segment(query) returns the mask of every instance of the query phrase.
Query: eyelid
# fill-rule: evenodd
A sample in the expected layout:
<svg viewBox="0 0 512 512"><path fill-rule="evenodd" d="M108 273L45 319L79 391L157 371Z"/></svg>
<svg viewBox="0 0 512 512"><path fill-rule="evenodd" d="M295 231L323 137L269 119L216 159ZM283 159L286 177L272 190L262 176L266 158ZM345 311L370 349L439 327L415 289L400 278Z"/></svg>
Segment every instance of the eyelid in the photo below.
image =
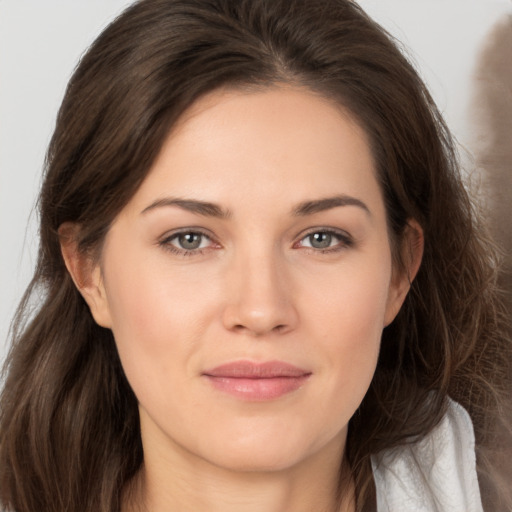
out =
<svg viewBox="0 0 512 512"><path fill-rule="evenodd" d="M161 236L159 237L159 241L164 241L180 235L180 234L195 233L205 236L211 239L215 238L209 231L204 228L200 227L192 226L187 226L180 228L174 229L166 232Z"/></svg>
<svg viewBox="0 0 512 512"><path fill-rule="evenodd" d="M302 248L313 251L317 253L328 252L336 252L337 250L341 250L354 245L354 239L347 231L337 228L322 226L317 226L309 229L299 234L295 243L293 244L294 248ZM337 238L341 243L325 248L317 248L299 245L304 239L316 233L323 233L331 235Z"/></svg>
<svg viewBox="0 0 512 512"><path fill-rule="evenodd" d="M190 226L168 231L158 239L157 244L164 249L174 254L185 256L202 254L209 250L220 247L220 245L212 234L204 228L192 226ZM190 234L188 233L198 234L209 239L211 243L206 247L195 249L186 249L180 248L172 244L171 241L183 234Z"/></svg>
<svg viewBox="0 0 512 512"><path fill-rule="evenodd" d="M176 229L167 232L158 239L157 244L165 250L175 254L184 256L193 255L200 255L207 251L221 247L215 236L208 230L201 227L190 226ZM337 228L322 226L309 228L300 233L293 244L293 249L302 248L317 253L323 253L336 252L350 247L354 245L354 239L347 231ZM210 244L206 247L194 249L189 249L179 248L170 242L180 235L189 233L198 234L205 237L210 240ZM325 248L318 248L300 245L304 239L316 233L323 233L328 234L338 239L339 243Z"/></svg>

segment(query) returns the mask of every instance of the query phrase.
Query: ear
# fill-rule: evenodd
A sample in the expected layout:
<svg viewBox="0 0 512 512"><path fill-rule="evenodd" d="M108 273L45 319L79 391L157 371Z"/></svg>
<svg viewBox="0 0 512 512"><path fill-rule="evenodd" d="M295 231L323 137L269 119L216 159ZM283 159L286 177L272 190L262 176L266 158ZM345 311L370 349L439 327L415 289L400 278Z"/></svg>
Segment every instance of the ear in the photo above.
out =
<svg viewBox="0 0 512 512"><path fill-rule="evenodd" d="M385 326L389 325L394 319L398 313L410 289L412 283L419 269L422 260L424 248L424 236L422 228L416 220L410 219L406 226L401 248L401 257L403 265L399 269L395 264L393 271L388 296L385 319Z"/></svg>
<svg viewBox="0 0 512 512"><path fill-rule="evenodd" d="M61 225L58 230L61 251L68 271L75 285L85 300L89 307L92 315L97 324L103 327L111 328L111 319L101 269L99 263L89 254L79 251L77 239L80 227L77 223L66 222Z"/></svg>

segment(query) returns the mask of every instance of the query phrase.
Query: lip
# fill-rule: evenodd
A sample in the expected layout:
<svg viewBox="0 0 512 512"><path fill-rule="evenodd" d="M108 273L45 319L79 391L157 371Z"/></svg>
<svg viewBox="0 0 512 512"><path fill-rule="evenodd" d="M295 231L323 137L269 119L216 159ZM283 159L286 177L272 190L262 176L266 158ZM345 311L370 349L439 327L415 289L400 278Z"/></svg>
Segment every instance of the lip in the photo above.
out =
<svg viewBox="0 0 512 512"><path fill-rule="evenodd" d="M311 375L309 371L281 361L255 362L243 360L221 365L201 373L210 383L216 389L241 399L252 401L263 401L276 399L300 388Z"/></svg>

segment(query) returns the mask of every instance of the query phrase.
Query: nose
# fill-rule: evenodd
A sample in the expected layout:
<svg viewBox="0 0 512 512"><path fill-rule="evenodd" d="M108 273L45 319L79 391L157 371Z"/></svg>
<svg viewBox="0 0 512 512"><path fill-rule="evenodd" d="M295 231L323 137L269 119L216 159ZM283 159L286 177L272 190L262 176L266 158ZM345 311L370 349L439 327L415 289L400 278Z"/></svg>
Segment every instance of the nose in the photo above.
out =
<svg viewBox="0 0 512 512"><path fill-rule="evenodd" d="M272 333L284 334L295 329L298 322L298 315L293 298L293 292L291 280L287 276L285 266L278 256L274 255L256 256L250 257L240 257L231 267L226 283L229 290L228 299L225 304L222 316L224 327L231 331L244 333L253 336L261 336Z"/></svg>

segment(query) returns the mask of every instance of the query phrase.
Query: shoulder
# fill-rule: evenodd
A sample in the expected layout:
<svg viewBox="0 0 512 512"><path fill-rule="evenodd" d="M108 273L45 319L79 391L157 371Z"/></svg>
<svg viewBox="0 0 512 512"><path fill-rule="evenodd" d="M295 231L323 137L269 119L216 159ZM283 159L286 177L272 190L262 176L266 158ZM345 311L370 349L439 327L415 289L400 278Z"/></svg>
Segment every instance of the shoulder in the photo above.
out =
<svg viewBox="0 0 512 512"><path fill-rule="evenodd" d="M377 512L392 512L398 510L406 510L414 512L482 512L482 508L476 472L475 443L472 422L465 409L450 399L447 411L442 420L429 435L420 441L380 452L371 458L377 496Z"/></svg>

